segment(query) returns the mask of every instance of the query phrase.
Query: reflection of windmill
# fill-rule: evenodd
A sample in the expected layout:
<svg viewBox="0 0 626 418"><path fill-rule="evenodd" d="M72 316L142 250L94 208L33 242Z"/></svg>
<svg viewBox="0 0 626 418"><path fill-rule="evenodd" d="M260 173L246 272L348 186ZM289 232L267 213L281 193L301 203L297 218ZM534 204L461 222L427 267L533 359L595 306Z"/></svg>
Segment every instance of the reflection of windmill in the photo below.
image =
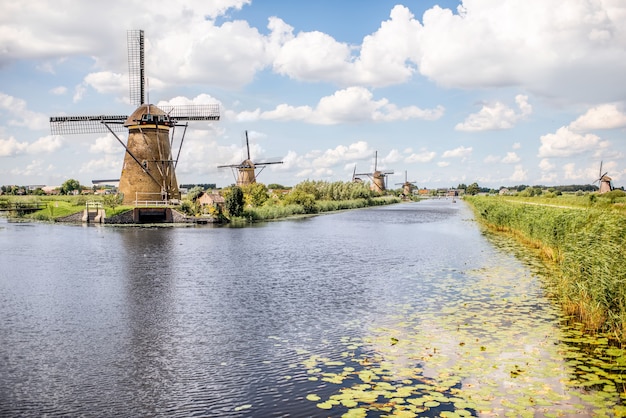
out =
<svg viewBox="0 0 626 418"><path fill-rule="evenodd" d="M367 176L372 179L372 183L371 190L378 192L384 192L386 189L386 182L387 176L394 173L393 170L387 171L381 171L377 170L377 150L375 153L374 173L367 173L353 174L353 178L360 176Z"/></svg>
<svg viewBox="0 0 626 418"><path fill-rule="evenodd" d="M396 185L402 185L403 187L403 195L406 199L407 198L412 194L412 190L416 182L408 182L407 177L407 171L405 171L405 182L403 183L396 183Z"/></svg>
<svg viewBox="0 0 626 418"><path fill-rule="evenodd" d="M248 132L245 131L247 158L239 164L223 165L218 166L218 168L223 168L227 167L232 169L235 176L237 186L246 185L256 183L256 178L265 167L265 166L273 164L282 164L282 161L274 161L253 163L251 159L248 137Z"/></svg>
<svg viewBox="0 0 626 418"><path fill-rule="evenodd" d="M137 200L160 201L167 201L180 198L175 172L187 125L177 123L181 121L219 121L219 105L162 106L159 108L154 105L145 103L144 36L143 30L130 30L127 35L129 67L130 102L138 108L129 116L124 115L104 116L63 116L50 118L51 131L54 135L97 133L111 133L124 147L126 151L119 183L119 191L124 194L124 204L131 204ZM175 126L184 126L176 158L173 158L172 149L174 141ZM121 133L128 129L128 139L126 145L115 132Z"/></svg>
<svg viewBox="0 0 626 418"><path fill-rule="evenodd" d="M608 172L602 173L602 161L601 161L599 174L599 178L594 181L595 184L595 182L599 182L599 192L600 194L608 192L612 190L613 190L612 181L611 177L607 176Z"/></svg>

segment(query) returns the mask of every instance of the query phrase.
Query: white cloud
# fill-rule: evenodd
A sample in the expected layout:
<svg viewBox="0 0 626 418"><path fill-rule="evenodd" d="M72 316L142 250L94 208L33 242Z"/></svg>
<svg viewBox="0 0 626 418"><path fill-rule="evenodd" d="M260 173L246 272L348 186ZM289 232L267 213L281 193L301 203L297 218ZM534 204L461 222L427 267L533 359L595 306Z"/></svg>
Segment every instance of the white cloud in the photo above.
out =
<svg viewBox="0 0 626 418"><path fill-rule="evenodd" d="M124 149L117 139L111 134L107 134L106 136L97 138L94 143L90 146L89 151L90 153L101 154L113 154L118 155L122 152L124 152Z"/></svg>
<svg viewBox="0 0 626 418"><path fill-rule="evenodd" d="M446 161L439 161L438 163L437 161L437 166L442 168L447 167L451 164L450 163Z"/></svg>
<svg viewBox="0 0 626 418"><path fill-rule="evenodd" d="M333 149L329 149L325 151L320 155L312 160L312 165L316 167L328 167L350 161L361 160L365 158L369 158L373 153L373 152L365 141L359 141L348 146L340 145Z"/></svg>
<svg viewBox="0 0 626 418"><path fill-rule="evenodd" d="M517 143L514 143L512 147L514 150L521 149L521 144L519 142L515 142Z"/></svg>
<svg viewBox="0 0 626 418"><path fill-rule="evenodd" d="M500 102L495 103L483 106L479 112L469 115L464 122L456 125L455 129L461 131L469 131L474 132L490 130L509 129L513 127L516 122L526 117L532 113L532 107L528 102L528 97L523 95L517 95L515 99L520 111L519 114L513 109Z"/></svg>
<svg viewBox="0 0 626 418"><path fill-rule="evenodd" d="M6 139L0 139L0 157L5 157L17 155L23 153L28 147L28 143L24 142L19 142L13 137Z"/></svg>
<svg viewBox="0 0 626 418"><path fill-rule="evenodd" d="M362 87L351 87L336 91L333 95L322 97L315 108L304 106L297 107L285 104L278 105L274 110L266 111L246 111L236 114L231 114L235 120L253 120L257 118L263 120L277 120L286 121L291 120L302 121L313 124L332 125L342 123L353 123L365 121L378 121L387 122L412 119L431 120L439 119L444 114L444 109L441 105L433 109L421 109L415 106L410 106L403 108L399 108L386 99L374 100L372 92Z"/></svg>
<svg viewBox="0 0 626 418"><path fill-rule="evenodd" d="M405 160L406 163L414 163L416 162L421 163L425 163L430 162L436 157L436 153L432 151L428 151L427 149L423 148L417 153L411 153Z"/></svg>
<svg viewBox="0 0 626 418"><path fill-rule="evenodd" d="M64 141L63 137L55 135L48 135L40 138L33 143L28 145L27 150L29 154L51 153L60 149L64 145Z"/></svg>
<svg viewBox="0 0 626 418"><path fill-rule="evenodd" d="M50 93L54 95L63 95L67 93L67 88L64 86L59 86L50 90Z"/></svg>
<svg viewBox="0 0 626 418"><path fill-rule="evenodd" d="M623 23L626 12L626 5L619 1L523 0L508 0L504 2L465 0L460 8L460 15L436 6L426 11L423 17L423 27L418 31L415 59L421 73L443 86L461 88L487 88L507 86L524 86L530 91L543 96L576 98L581 101L605 98L624 98L626 85L620 81L626 70L626 27Z"/></svg>
<svg viewBox="0 0 626 418"><path fill-rule="evenodd" d="M10 115L10 117L5 123L10 126L25 127L32 130L37 130L48 129L49 125L49 118L42 114L29 110L26 101L0 92L0 112L2 111Z"/></svg>
<svg viewBox="0 0 626 418"><path fill-rule="evenodd" d="M514 152L507 152L507 154L506 156L502 158L502 163L509 164L511 164L519 162L521 160L519 156Z"/></svg>
<svg viewBox="0 0 626 418"><path fill-rule="evenodd" d="M591 134L582 135L571 131L568 127L560 127L555 134L547 134L540 137L541 145L537 156L541 158L562 157L568 157L587 152L591 153L598 147L603 145L601 140L598 136Z"/></svg>
<svg viewBox="0 0 626 418"><path fill-rule="evenodd" d="M472 154L472 147L466 147L460 146L460 147L450 150L445 151L442 155L443 158L460 158L464 159L468 157Z"/></svg>
<svg viewBox="0 0 626 418"><path fill-rule="evenodd" d="M592 108L582 115L569 125L573 131L582 131L582 132L601 129L613 129L626 127L626 114L619 108L617 104L603 104Z"/></svg>
<svg viewBox="0 0 626 418"><path fill-rule="evenodd" d="M8 157L23 154L36 154L51 153L56 151L64 145L64 141L62 137L58 136L47 136L37 139L34 143L22 142L18 142L13 136L8 139L0 139L0 157Z"/></svg>
<svg viewBox="0 0 626 418"><path fill-rule="evenodd" d="M513 173L509 178L510 181L515 182L523 182L527 180L528 178L528 171L524 169L525 168L521 165L516 165Z"/></svg>
<svg viewBox="0 0 626 418"><path fill-rule="evenodd" d="M555 166L549 159L545 158L544 158L540 161L539 166L539 168L543 171L549 171L554 169L556 167Z"/></svg>

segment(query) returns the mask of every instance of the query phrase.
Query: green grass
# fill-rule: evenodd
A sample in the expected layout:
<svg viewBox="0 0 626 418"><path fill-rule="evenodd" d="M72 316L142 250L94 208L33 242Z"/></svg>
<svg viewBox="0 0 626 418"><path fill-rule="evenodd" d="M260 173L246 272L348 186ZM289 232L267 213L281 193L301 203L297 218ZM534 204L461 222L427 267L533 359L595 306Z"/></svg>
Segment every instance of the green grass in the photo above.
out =
<svg viewBox="0 0 626 418"><path fill-rule="evenodd" d="M245 208L243 215L239 218L254 221L273 220L293 216L342 210L362 208L365 207L383 205L401 202L401 199L393 196L385 196L376 198L344 200L340 201L320 200L315 201L315 206L312 211L299 204L271 204L253 208Z"/></svg>
<svg viewBox="0 0 626 418"><path fill-rule="evenodd" d="M552 262L554 273L547 278L547 289L561 304L567 313L576 315L586 326L589 331L611 332L619 341L626 341L626 216L618 202L607 205L598 198L591 202L590 199L577 196L578 200L570 198L570 205L557 205L532 198L528 200L503 197L466 197L478 219L494 229L512 233L528 244L541 250L541 254ZM592 203L585 206L584 199Z"/></svg>

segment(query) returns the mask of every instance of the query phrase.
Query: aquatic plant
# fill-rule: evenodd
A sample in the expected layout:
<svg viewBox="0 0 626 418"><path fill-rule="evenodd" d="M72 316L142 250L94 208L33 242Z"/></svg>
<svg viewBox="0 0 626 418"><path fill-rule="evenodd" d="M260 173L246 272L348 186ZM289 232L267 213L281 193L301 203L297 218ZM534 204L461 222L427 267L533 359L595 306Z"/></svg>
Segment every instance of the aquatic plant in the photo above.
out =
<svg viewBox="0 0 626 418"><path fill-rule="evenodd" d="M585 324L587 331L594 332L602 331L611 333L620 342L626 341L626 272L623 261L626 255L626 217L622 214L606 208L586 207L569 207L533 203L493 197L468 197L467 199L480 221L497 230L510 232L528 244L540 249L542 255L554 263L555 273L547 278L546 288L561 304L567 312L575 315Z"/></svg>

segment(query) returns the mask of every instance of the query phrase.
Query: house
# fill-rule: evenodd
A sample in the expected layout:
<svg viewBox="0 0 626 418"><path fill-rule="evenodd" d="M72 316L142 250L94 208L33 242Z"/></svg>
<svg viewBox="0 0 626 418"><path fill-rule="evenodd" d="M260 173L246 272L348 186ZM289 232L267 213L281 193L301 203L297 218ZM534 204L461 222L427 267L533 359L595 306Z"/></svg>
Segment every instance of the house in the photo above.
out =
<svg viewBox="0 0 626 418"><path fill-rule="evenodd" d="M210 193L204 192L195 200L202 206L209 206L216 205L223 209L225 201L223 197L217 193Z"/></svg>

